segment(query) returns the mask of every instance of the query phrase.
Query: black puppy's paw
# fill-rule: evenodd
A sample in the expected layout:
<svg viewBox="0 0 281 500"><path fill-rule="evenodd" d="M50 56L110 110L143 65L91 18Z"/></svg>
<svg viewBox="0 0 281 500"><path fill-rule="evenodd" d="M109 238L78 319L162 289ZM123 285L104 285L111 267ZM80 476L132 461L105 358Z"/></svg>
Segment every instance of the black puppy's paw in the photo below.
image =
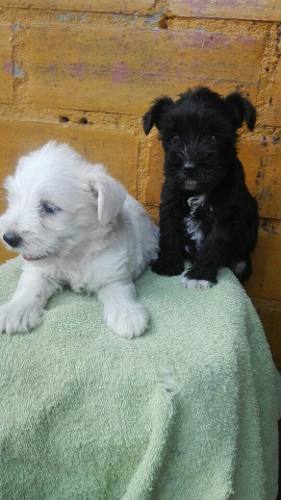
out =
<svg viewBox="0 0 281 500"><path fill-rule="evenodd" d="M184 263L180 261L175 262L160 258L155 261L151 263L151 267L152 271L160 275L168 276L172 276L181 274L184 270Z"/></svg>
<svg viewBox="0 0 281 500"><path fill-rule="evenodd" d="M206 278L199 277L191 270L185 273L182 279L182 283L185 288L190 289L205 290L212 287L216 282L216 280L212 281Z"/></svg>

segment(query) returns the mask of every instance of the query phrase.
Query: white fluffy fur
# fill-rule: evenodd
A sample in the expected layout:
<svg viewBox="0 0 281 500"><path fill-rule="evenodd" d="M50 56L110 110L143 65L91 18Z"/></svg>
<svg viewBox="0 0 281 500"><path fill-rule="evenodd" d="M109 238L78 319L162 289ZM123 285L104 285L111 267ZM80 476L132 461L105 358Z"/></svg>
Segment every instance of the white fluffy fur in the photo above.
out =
<svg viewBox="0 0 281 500"><path fill-rule="evenodd" d="M15 175L6 179L5 184L8 194L8 209L0 219L1 236L9 231L14 231L22 238L22 242L16 250L24 259L23 271L14 295L9 302L0 308L0 332L14 333L27 331L37 326L42 320L43 310L49 298L65 285L69 285L75 292L95 293L104 306L104 316L107 326L118 335L125 337L139 336L146 330L148 322L148 314L144 306L136 300L135 288L133 282L147 267L151 259L156 258L158 247L158 230L139 203L127 194L123 186L107 174L103 166L90 164L68 145L49 142L41 148L21 158L17 165ZM59 209L53 214L39 212L43 202L50 203Z"/></svg>

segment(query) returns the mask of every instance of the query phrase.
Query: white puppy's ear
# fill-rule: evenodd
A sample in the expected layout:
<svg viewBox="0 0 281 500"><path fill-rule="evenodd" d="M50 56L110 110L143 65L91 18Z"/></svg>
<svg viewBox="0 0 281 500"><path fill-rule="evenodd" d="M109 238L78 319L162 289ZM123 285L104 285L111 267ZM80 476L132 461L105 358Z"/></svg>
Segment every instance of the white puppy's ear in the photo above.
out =
<svg viewBox="0 0 281 500"><path fill-rule="evenodd" d="M115 218L121 210L126 198L127 193L124 187L117 181L105 173L103 172L99 172L95 175L93 175L91 181L90 180L91 189L97 197L98 215L98 219L101 224L104 225L114 220Z"/></svg>

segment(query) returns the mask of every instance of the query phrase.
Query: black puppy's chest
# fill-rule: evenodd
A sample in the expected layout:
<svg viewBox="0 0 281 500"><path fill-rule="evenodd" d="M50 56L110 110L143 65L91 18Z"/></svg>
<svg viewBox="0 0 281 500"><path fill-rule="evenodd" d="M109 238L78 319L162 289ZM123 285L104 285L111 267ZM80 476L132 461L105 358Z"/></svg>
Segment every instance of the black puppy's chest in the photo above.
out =
<svg viewBox="0 0 281 500"><path fill-rule="evenodd" d="M185 250L191 255L196 253L200 248L204 240L212 227L213 221L213 209L208 202L206 194L200 194L202 195L185 196L184 205L185 203L183 224L184 228L184 238Z"/></svg>

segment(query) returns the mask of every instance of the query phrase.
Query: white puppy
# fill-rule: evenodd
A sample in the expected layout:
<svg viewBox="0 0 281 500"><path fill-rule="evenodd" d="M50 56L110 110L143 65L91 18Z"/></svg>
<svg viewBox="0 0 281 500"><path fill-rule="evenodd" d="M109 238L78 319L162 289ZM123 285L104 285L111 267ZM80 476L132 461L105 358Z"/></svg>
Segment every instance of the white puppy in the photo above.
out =
<svg viewBox="0 0 281 500"><path fill-rule="evenodd" d="M8 195L8 209L0 219L1 235L7 246L21 254L24 260L23 271L14 295L9 302L0 307L0 332L12 333L28 331L41 323L43 310L49 298L66 284L76 292L97 293L98 299L103 303L105 322L112 331L123 337L140 336L148 326L148 314L144 306L136 300L133 280L143 272L151 260L156 258L158 247L158 230L140 204L127 194L123 186L107 174L103 166L90 164L68 145L49 142L41 148L21 158L17 165L15 175L6 179L5 185Z"/></svg>

